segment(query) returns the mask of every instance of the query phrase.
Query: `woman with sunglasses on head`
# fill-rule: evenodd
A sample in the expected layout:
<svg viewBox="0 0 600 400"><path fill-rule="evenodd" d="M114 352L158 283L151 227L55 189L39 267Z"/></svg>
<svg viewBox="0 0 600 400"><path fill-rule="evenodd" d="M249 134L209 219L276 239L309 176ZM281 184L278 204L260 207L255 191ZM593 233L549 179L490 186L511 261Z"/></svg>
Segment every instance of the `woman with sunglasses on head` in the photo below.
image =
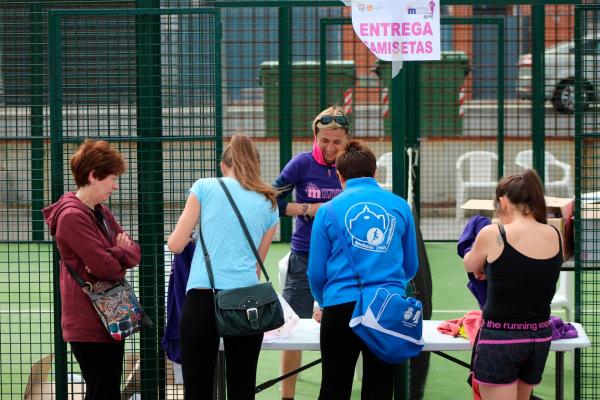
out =
<svg viewBox="0 0 600 400"><path fill-rule="evenodd" d="M463 261L467 272L473 272L478 279L488 279L487 300L484 307L482 325L473 349L473 378L478 385L483 400L529 400L533 386L540 383L550 347L552 331L549 321L551 301L555 292L563 259L560 234L557 229L547 224L546 207L542 184L538 175L532 170L526 170L523 174L510 176L502 179L497 186L495 200L500 224L487 225L478 234L471 251L466 254Z"/></svg>
<svg viewBox="0 0 600 400"><path fill-rule="evenodd" d="M348 141L349 125L341 107L330 107L318 114L313 121L312 126L314 140L312 151L300 153L291 159L274 182L273 186L281 190L278 199L279 213L281 217L287 216L296 217L294 230L291 241L291 252L289 260L287 277L282 295L300 318L311 318L313 314L313 306L314 302L307 277L308 256L313 219L320 205L330 200L343 190L336 174L335 161L337 156L345 147ZM282 374L301 367L301 351L283 351L282 356ZM282 400L294 399L297 374L282 382ZM285 197L295 190L295 202L287 202ZM320 312L316 311L315 318L320 320Z"/></svg>

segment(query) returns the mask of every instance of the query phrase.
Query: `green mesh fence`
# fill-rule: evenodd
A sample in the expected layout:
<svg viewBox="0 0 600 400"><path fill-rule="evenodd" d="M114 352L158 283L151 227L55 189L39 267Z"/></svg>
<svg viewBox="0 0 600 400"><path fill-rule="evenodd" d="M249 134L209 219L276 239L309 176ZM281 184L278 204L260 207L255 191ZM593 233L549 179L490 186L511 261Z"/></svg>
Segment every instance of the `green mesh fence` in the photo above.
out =
<svg viewBox="0 0 600 400"><path fill-rule="evenodd" d="M59 316L54 307L55 267L52 246L39 211L64 191L74 189L66 160L84 137L105 138L116 145L127 160L128 170L110 204L120 223L142 245L143 261L130 278L157 326L130 341L127 348L126 393L179 399L182 393L158 346L164 322L164 294L170 259L163 242L179 217L188 189L195 179L216 174L218 155L232 133L243 131L254 138L260 150L263 179L272 181L292 155L311 149L310 121L320 109L332 104L344 105L349 113L353 135L366 141L379 159L379 180L386 187L407 194L407 147L420 151L414 161L414 194L425 241L455 241L471 212L459 210L463 199L490 198L498 175L516 173L529 164L543 173L548 195L566 197L598 191L596 91L597 65L581 62L581 80L574 79L575 15L573 4L529 5L495 1L475 5L443 4L442 62L406 63L395 82L389 79L389 66L381 65L356 38L348 22L350 10L337 2L203 2L190 0L136 1L0 1L0 399L22 397L34 363L52 353L59 360L44 359L50 369L46 388L55 392L81 392L79 372L68 351L55 336ZM597 296L595 210L585 210L579 201L576 226L577 303L578 317L593 338L597 337ZM580 352L575 398L593 398L597 387L596 354L594 348ZM581 47L594 53L583 38L597 29L598 12L592 6L581 12ZM574 85L583 85L582 110L576 110ZM283 220L279 240L289 240L291 221ZM164 7L160 12L137 12L134 7ZM545 79L541 80L539 59L545 60ZM68 10L54 13L54 26L49 24L48 11Z"/></svg>
<svg viewBox="0 0 600 400"><path fill-rule="evenodd" d="M142 305L156 324L128 342L126 352L134 367L127 372L124 393L163 398L177 395L182 385L174 385L173 370L166 362L159 345L164 329L166 292L165 279L170 270L170 258L164 246L166 236L172 229L183 206L186 191L197 178L215 175L220 150L222 131L220 20L219 11L181 9L58 11L50 13L49 27L52 169L52 192L54 199L65 190L67 157L82 137L101 137L116 142L127 160L129 170L120 183L120 191L111 200L112 208L122 225L141 244L142 258L139 267L131 272L130 278L137 288Z"/></svg>
<svg viewBox="0 0 600 400"><path fill-rule="evenodd" d="M598 107L600 76L600 27L597 23L600 19L600 6L581 6L576 9L574 52L575 66L574 95L575 99L576 171L577 196L576 200L576 234L575 238L576 262L576 319L584 325L592 343L596 343L600 336L600 321L598 317L598 303L600 264L600 209L597 204L600 200L600 145L599 138L600 114ZM576 399L592 399L598 397L599 355L597 346L578 352L578 360L576 374Z"/></svg>

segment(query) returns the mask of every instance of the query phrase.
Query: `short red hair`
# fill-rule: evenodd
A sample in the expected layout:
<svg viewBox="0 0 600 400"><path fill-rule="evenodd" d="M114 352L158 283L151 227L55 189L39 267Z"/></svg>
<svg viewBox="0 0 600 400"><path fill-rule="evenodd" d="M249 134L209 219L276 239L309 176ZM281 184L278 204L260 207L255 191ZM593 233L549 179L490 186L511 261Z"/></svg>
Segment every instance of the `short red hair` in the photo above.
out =
<svg viewBox="0 0 600 400"><path fill-rule="evenodd" d="M94 141L87 138L79 147L70 160L70 165L77 187L82 187L89 184L89 173L93 171L93 176L99 180L104 179L110 175L121 175L126 169L125 161L117 149L112 148L108 142L102 140Z"/></svg>

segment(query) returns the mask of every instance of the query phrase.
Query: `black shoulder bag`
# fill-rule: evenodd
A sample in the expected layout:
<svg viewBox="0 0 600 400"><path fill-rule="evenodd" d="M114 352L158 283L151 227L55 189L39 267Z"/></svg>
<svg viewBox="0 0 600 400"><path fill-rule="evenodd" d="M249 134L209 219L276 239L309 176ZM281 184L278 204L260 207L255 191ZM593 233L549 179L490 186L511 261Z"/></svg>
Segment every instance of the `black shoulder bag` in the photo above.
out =
<svg viewBox="0 0 600 400"><path fill-rule="evenodd" d="M209 279L214 295L214 301L217 329L221 337L232 337L263 333L281 327L284 323L283 311L276 292L269 281L269 277L243 218L228 189L222 179L218 177L218 181L226 195L238 219L250 246L265 277L266 282L240 288L215 291L214 277L208 251L200 228L200 238Z"/></svg>

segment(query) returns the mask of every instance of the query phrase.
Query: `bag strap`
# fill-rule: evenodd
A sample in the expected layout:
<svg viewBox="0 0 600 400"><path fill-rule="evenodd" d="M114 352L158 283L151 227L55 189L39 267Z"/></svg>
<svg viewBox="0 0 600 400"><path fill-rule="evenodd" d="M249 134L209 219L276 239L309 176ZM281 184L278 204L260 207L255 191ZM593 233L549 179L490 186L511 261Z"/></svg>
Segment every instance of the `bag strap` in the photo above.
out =
<svg viewBox="0 0 600 400"><path fill-rule="evenodd" d="M64 260L63 261L63 262L66 268L71 275L78 284L79 286L83 287L87 286L86 282L82 279L80 275L76 273L73 269L70 268Z"/></svg>
<svg viewBox="0 0 600 400"><path fill-rule="evenodd" d="M210 258L208 252L203 236L202 231L202 227L200 227L199 232L199 236L203 252L205 264L207 270L208 276L210 282L211 288L214 292L215 288L214 279Z"/></svg>
<svg viewBox="0 0 600 400"><path fill-rule="evenodd" d="M244 232L244 234L250 246L261 269L265 277L266 281L270 280L269 276L266 270L256 247L252 239L246 224L231 194L229 190L225 184L222 178L217 178L217 180L221 186L227 197L237 217Z"/></svg>
<svg viewBox="0 0 600 400"><path fill-rule="evenodd" d="M349 261L354 273L356 281L357 279L358 288L362 290L362 283L359 276L350 250L343 234L343 231L341 230L333 209L333 206L329 202L324 204L327 211L331 214L330 218L334 227L338 232L338 236L340 240L342 247Z"/></svg>
<svg viewBox="0 0 600 400"><path fill-rule="evenodd" d="M76 271L69 267L69 265L63 260L62 260L66 268L71 275L80 287L85 288L83 287L88 287L92 292L93 290L93 285L89 282L85 281Z"/></svg>

